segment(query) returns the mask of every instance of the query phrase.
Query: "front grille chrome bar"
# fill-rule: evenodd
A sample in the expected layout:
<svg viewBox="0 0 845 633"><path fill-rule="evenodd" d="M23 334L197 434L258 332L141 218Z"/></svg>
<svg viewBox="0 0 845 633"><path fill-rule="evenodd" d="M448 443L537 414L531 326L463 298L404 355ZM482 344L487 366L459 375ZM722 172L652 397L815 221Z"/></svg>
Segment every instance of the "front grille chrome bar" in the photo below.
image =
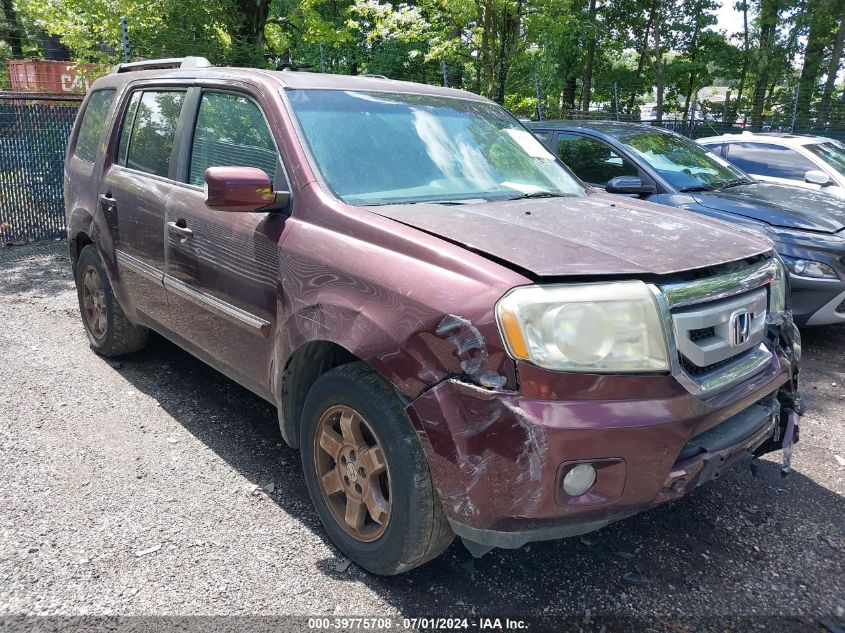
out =
<svg viewBox="0 0 845 633"><path fill-rule="evenodd" d="M774 257L748 268L723 275L685 282L663 285L660 288L665 297L669 309L722 299L749 291L767 284L774 280L777 274L777 261Z"/></svg>
<svg viewBox="0 0 845 633"><path fill-rule="evenodd" d="M769 284L777 278L778 264L775 257L742 270L703 279L660 286L649 284L658 306L669 352L671 373L686 390L697 396L708 396L729 388L761 371L773 361L774 354L764 340L750 350L746 349L709 371L695 376L685 371L681 363L681 356L678 343L678 333L672 311L681 307L713 302L745 293L749 293L749 302L754 298L754 294L748 292Z"/></svg>

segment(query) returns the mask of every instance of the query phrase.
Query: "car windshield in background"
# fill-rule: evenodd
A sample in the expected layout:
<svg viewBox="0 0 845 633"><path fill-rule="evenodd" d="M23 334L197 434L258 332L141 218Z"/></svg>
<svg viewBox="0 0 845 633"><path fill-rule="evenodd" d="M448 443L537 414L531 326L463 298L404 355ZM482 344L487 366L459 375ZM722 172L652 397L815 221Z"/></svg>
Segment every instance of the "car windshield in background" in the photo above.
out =
<svg viewBox="0 0 845 633"><path fill-rule="evenodd" d="M744 183L751 181L746 175L723 159L709 152L693 141L666 132L645 130L617 135L618 140L635 152L674 187L681 191L712 190Z"/></svg>
<svg viewBox="0 0 845 633"><path fill-rule="evenodd" d="M286 92L317 166L327 184L338 197L349 204L370 205L421 202L452 202L554 196L585 196L585 191L544 146L500 107L480 101L426 95L303 89Z"/></svg>
<svg viewBox="0 0 845 633"><path fill-rule="evenodd" d="M843 175L845 175L845 145L837 141L824 142L826 143L810 144L804 146L807 150L823 160L827 164Z"/></svg>

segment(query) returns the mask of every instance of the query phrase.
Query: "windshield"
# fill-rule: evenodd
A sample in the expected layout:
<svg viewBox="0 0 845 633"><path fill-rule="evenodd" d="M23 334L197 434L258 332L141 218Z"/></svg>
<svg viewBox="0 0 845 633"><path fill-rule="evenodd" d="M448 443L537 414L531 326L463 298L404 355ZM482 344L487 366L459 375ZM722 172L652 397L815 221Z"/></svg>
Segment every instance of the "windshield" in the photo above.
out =
<svg viewBox="0 0 845 633"><path fill-rule="evenodd" d="M348 203L366 205L420 202L452 202L550 196L585 195L584 190L543 145L499 106L479 101L425 95L325 90L289 90L287 94L311 152L326 183L339 198Z"/></svg>
<svg viewBox="0 0 845 633"><path fill-rule="evenodd" d="M809 144L804 146L806 149L821 159L840 174L845 176L845 145L836 141L814 144Z"/></svg>
<svg viewBox="0 0 845 633"><path fill-rule="evenodd" d="M618 140L635 152L674 187L680 191L713 190L732 185L752 182L749 177L720 157L706 150L692 140L662 131L638 130L618 135Z"/></svg>

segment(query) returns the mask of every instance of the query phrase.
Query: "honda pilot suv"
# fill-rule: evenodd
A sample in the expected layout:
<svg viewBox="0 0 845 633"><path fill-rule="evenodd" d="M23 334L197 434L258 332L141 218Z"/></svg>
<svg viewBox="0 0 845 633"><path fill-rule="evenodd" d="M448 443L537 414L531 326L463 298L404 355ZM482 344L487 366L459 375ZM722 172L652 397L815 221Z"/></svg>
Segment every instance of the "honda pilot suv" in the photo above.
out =
<svg viewBox="0 0 845 633"><path fill-rule="evenodd" d="M495 103L466 92L375 78L211 67L201 58L121 65L91 86L68 144L65 187L70 252L83 320L92 349L106 357L140 350L153 329L276 406L283 440L300 451L307 489L330 539L353 561L376 574L395 574L435 558L458 534L474 554L588 532L685 494L745 458L782 448L787 457L797 432L797 336L786 303L786 275L767 238L691 213L587 189L523 126Z"/></svg>

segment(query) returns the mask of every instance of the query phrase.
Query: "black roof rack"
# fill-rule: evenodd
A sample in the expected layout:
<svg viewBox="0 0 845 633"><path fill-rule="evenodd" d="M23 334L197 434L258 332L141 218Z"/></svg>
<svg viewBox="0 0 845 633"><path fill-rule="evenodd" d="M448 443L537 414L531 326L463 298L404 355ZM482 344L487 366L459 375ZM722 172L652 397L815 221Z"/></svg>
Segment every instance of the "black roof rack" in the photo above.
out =
<svg viewBox="0 0 845 633"><path fill-rule="evenodd" d="M188 57L146 60L134 62L122 63L117 65L112 69L111 73L118 73L147 70L171 69L208 68L212 66L207 58L195 56L186 56Z"/></svg>

